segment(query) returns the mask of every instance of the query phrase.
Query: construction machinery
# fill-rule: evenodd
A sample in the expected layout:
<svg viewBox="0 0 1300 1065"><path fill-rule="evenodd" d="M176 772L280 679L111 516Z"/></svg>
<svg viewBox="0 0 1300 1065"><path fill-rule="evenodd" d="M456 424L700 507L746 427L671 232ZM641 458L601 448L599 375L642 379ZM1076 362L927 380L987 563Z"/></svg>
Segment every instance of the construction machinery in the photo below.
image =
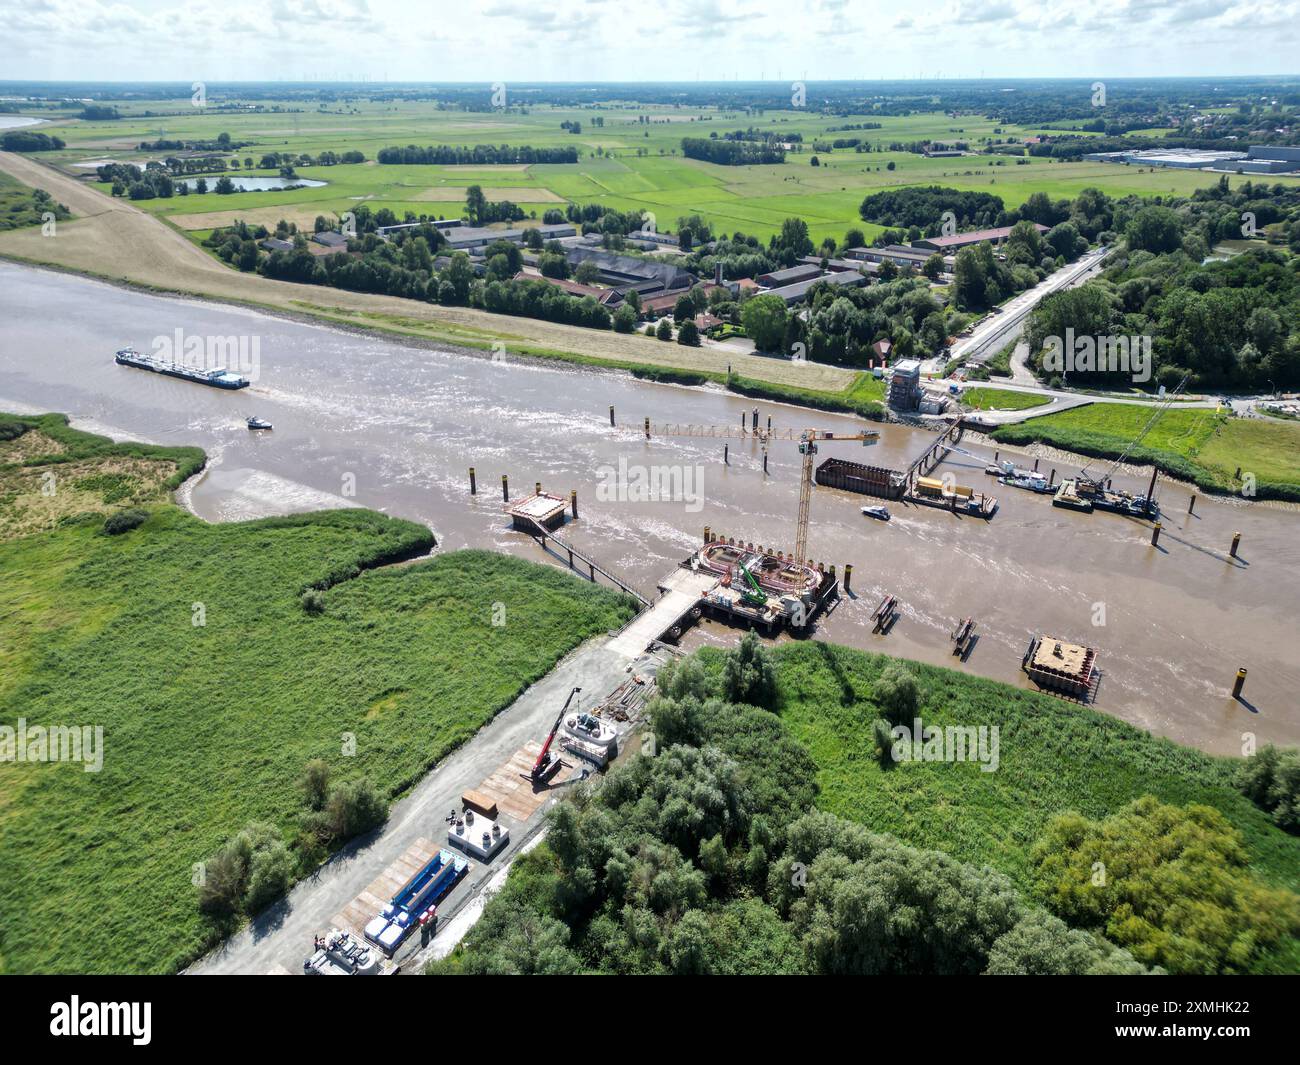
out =
<svg viewBox="0 0 1300 1065"><path fill-rule="evenodd" d="M581 692L581 687L574 687L554 723L530 772L530 778L534 785L545 783L559 768L560 760L550 754L551 747L560 728L566 713L575 696Z"/></svg>
<svg viewBox="0 0 1300 1065"><path fill-rule="evenodd" d="M1064 484L1071 484L1073 496L1086 503L1109 509L1154 518L1159 512L1154 497L1156 470L1152 471L1151 486L1145 496L1131 496L1126 493L1112 493L1109 489L1110 478L1123 464L1161 418L1175 403L1185 387L1190 375L1186 373L1173 390L1163 395L1162 401L1155 405L1145 424L1116 459L1097 476L1088 476L1096 460L1088 462L1072 482L1064 482L1062 488L1068 495L1070 491Z"/></svg>
<svg viewBox="0 0 1300 1065"><path fill-rule="evenodd" d="M748 587L739 589L742 602L751 606L762 607L767 605L768 597L745 564L741 562L739 569Z"/></svg>
<svg viewBox="0 0 1300 1065"><path fill-rule="evenodd" d="M860 441L864 447L879 442L879 432L872 430L846 434L814 429L803 430L762 428L757 425L757 411L755 410L752 428L708 426L690 425L652 425L647 418L644 425L645 438L649 440L653 436L743 438L758 440L762 446L765 472L767 454L770 443L775 440L795 440L803 457L794 550L794 559L802 563L808 559L807 552L811 494L814 478L814 459L817 453L819 441Z"/></svg>

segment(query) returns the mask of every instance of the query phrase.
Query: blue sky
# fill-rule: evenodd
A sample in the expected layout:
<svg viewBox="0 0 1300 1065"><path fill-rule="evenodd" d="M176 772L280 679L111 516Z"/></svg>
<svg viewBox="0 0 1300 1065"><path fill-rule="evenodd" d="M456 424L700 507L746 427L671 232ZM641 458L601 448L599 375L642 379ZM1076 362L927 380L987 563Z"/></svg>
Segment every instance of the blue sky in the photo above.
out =
<svg viewBox="0 0 1300 1065"><path fill-rule="evenodd" d="M1300 73L1300 0L981 0L665 0L647 5L620 0L430 0L131 0L0 0L5 79L94 80L452 80L461 81L801 79L976 77L1209 76Z"/></svg>

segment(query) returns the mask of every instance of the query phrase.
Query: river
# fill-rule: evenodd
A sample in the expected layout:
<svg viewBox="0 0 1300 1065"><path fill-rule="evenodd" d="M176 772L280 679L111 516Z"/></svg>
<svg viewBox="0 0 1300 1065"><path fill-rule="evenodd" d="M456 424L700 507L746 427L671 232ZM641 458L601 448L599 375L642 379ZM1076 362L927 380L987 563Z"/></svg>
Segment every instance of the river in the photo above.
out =
<svg viewBox="0 0 1300 1065"><path fill-rule="evenodd" d="M756 404L717 389L681 388L557 365L431 350L216 304L149 295L77 277L0 262L0 409L65 411L82 428L166 444L197 444L210 454L210 471L182 497L205 520L227 521L325 506L361 505L429 524L444 551L473 545L546 560L532 540L511 531L502 515L500 477L509 474L512 496L541 484L561 496L578 489L581 517L563 535L645 593L700 542L703 526L758 543L789 548L793 538L799 456L793 442L774 442L766 478L754 442L730 441L730 465L723 466L721 439L642 439L641 422L734 425ZM1148 525L1112 514L1083 515L1051 507L1050 498L999 486L982 472L991 451L973 445L940 468L1002 502L992 522L894 504L888 524L861 517L862 497L820 487L813 491L810 555L831 565L854 564L853 593L818 624L818 638L947 665L1028 688L1019 663L1032 632L1095 645L1102 674L1096 707L1150 731L1218 753L1239 754L1247 732L1266 742L1300 744L1300 668L1295 611L1300 601L1300 516L1279 507L1203 497L1189 518L1185 488L1164 485L1165 532L1153 549ZM246 391L225 392L113 364L112 351L130 345L145 351L180 328L185 336L242 338L256 382ZM886 424L880 444L825 443L820 453L899 467L924 449L932 433ZM663 466L686 489L676 501L644 500L605 488L621 459L630 479ZM855 419L760 402L761 418L781 427L855 431ZM975 616L981 637L965 665L951 658L947 636L958 617ZM872 635L868 615L885 591L900 596L903 615L888 636ZM709 623L686 636L684 646L734 640L734 631ZM1247 665L1246 706L1229 698L1234 673ZM275 423L271 434L249 433L243 420L254 413ZM1244 535L1239 565L1225 558L1234 531ZM1116 485L1145 491L1145 478L1116 476ZM479 495L468 493L468 467L477 468ZM611 403L621 428L608 426Z"/></svg>

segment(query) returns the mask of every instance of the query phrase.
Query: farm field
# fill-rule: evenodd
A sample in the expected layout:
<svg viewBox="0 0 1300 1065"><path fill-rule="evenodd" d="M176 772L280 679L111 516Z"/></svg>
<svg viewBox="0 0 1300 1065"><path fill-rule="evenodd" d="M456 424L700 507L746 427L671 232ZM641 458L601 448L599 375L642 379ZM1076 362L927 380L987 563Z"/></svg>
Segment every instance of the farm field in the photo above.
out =
<svg viewBox="0 0 1300 1065"><path fill-rule="evenodd" d="M460 216L466 186L479 183L490 199L511 199L539 218L548 204L598 203L618 210L653 212L659 230L674 231L678 217L699 213L720 233L746 232L767 239L788 216L805 218L814 242L859 227L870 240L880 230L859 220L857 208L865 194L882 188L931 183L999 194L1011 208L1040 190L1062 198L1092 185L1114 195L1182 195L1217 180L1213 175L1093 163L995 157L928 158L909 152L812 151L815 137L857 136L876 146L921 139L964 140L977 147L982 138L1033 135L1044 131L996 123L979 116L936 113L880 117L881 129L833 132L842 119L793 111L748 115L725 111L614 104L594 108L530 107L527 114L447 111L412 103L360 103L345 110L205 111L168 102L165 113L135 118L125 106L122 119L104 122L65 121L44 127L66 140L66 149L43 157L83 175L90 171L75 164L109 159L142 163L163 153L136 150L141 141L214 138L223 131L245 145L235 154L256 160L266 152L363 151L368 163L298 169L300 177L328 182L324 187L299 190L195 195L139 203L183 229L209 229L241 218L273 223L281 216L302 224L320 215L339 215L360 203L404 213ZM373 162L380 148L410 144L575 146L582 156L577 163L522 166L387 166ZM706 137L751 126L802 135L804 143L780 165L728 167L683 158L679 144L683 136ZM562 121L582 124L576 136L560 128ZM254 169L240 173L273 177L273 172Z"/></svg>
<svg viewBox="0 0 1300 1065"><path fill-rule="evenodd" d="M0 967L9 971L164 972L175 970L215 941L217 929L198 913L191 870L251 820L271 822L292 838L302 803L297 781L307 760L323 758L339 779L370 778L384 796L395 796L466 739L584 638L620 625L632 612L622 597L546 567L482 551L462 551L409 565L370 569L432 547L427 528L358 509L212 527L170 504L151 506L145 524L116 536L101 531L110 502L95 507L83 491L87 515L42 532L0 540L0 722L103 726L103 771L86 773L80 765L19 763L7 767L0 790L0 908L6 916ZM0 443L0 463L38 464L48 435ZM67 443L98 447L106 465L120 455L113 444L55 428ZM323 613L308 614L300 599L308 586L325 588ZM492 626L492 603L506 604L507 625ZM344 733L355 736L355 757L344 757ZM190 449L177 449L173 463L190 463Z"/></svg>

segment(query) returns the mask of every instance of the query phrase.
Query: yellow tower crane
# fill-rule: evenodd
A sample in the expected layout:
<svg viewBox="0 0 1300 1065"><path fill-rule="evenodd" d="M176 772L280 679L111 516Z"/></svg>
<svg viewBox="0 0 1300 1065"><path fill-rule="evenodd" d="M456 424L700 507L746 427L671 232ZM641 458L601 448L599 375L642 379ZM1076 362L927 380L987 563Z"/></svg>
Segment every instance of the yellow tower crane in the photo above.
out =
<svg viewBox="0 0 1300 1065"><path fill-rule="evenodd" d="M649 440L653 435L679 437L704 437L754 439L760 441L765 456L772 440L797 440L802 460L794 555L798 562L806 562L815 455L818 441L860 441L864 447L878 443L879 433L873 429L850 434L814 429L767 429L756 426L752 429L711 425L670 424L653 425L647 417L644 423L645 439Z"/></svg>

